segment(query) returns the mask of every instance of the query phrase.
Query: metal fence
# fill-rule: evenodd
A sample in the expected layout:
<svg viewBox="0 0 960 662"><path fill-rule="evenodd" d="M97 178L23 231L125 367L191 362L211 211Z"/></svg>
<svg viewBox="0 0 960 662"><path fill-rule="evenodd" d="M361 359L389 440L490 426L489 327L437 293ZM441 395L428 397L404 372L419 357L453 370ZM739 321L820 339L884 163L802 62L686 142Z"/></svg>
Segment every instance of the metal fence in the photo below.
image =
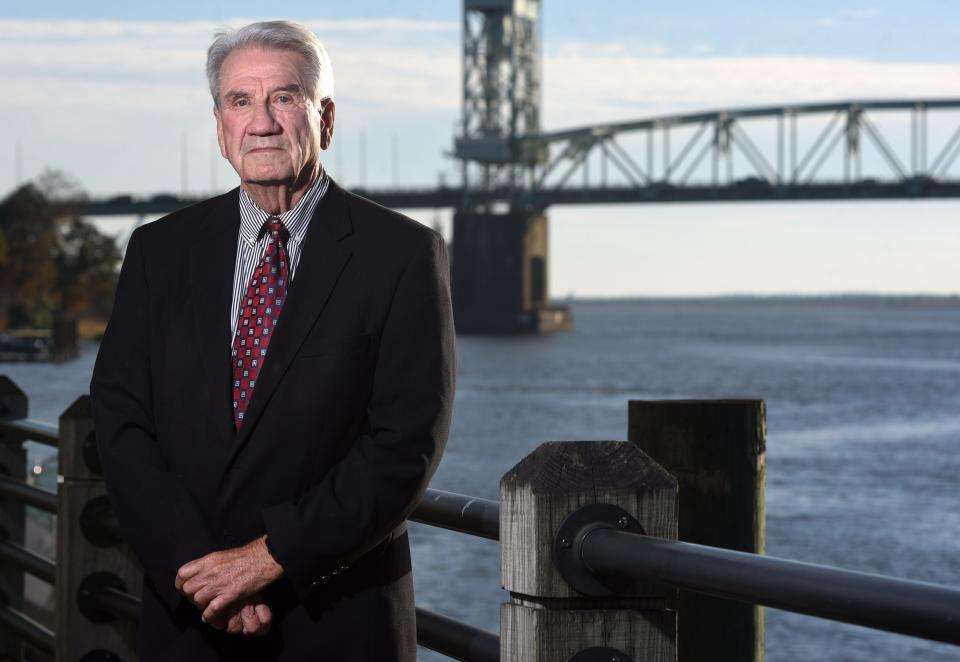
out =
<svg viewBox="0 0 960 662"><path fill-rule="evenodd" d="M612 652L621 659L676 660L675 588L953 644L960 645L960 589L856 572L677 541L677 481L630 442L550 442L525 458L502 479L500 502L429 489L410 520L500 542L504 587L511 591L511 602L502 606L500 636L417 607L417 643L457 660L590 660ZM56 495L32 485L13 474L24 466L21 441L30 440L59 448L61 459L98 470L96 447L84 397L62 416L59 427L25 420L26 399L11 381L0 377L0 463L9 473L0 477L2 538L0 542L0 627L19 639L23 659L79 660L93 644L74 641L78 627L103 643L92 624L124 623L135 630L141 602L109 568L95 570L88 559L77 565L78 558L120 542L116 519L93 492L85 492L83 507L70 502L71 469L63 466ZM25 548L21 535L24 505L62 516L58 522L58 560L45 558ZM25 572L56 587L57 632L28 616L17 593ZM611 613L626 622L639 617L625 632L636 633L651 623L657 626L653 638L640 643L623 640ZM71 527L80 527L86 540L67 540ZM64 513L79 521L67 523ZM124 659L121 652L109 659Z"/></svg>

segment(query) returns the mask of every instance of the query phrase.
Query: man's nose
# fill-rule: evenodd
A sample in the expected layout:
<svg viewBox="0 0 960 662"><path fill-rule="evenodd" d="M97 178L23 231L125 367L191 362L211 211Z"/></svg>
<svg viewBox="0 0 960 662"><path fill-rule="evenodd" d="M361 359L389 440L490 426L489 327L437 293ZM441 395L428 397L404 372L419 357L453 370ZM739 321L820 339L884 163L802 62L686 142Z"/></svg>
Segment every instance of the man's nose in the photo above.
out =
<svg viewBox="0 0 960 662"><path fill-rule="evenodd" d="M279 125L276 121L272 109L267 101L260 101L253 104L253 115L247 128L247 132L253 135L272 135L279 132Z"/></svg>

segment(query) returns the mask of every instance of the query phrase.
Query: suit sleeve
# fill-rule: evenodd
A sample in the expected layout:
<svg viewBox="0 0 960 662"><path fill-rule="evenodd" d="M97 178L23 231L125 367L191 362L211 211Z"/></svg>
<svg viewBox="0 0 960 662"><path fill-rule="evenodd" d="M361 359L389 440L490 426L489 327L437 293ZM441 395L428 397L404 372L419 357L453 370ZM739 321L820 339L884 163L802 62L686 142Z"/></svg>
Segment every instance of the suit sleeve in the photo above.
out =
<svg viewBox="0 0 960 662"><path fill-rule="evenodd" d="M174 585L176 572L182 564L216 550L218 546L189 493L178 476L170 470L159 449L154 421L148 323L149 297L141 233L138 229L131 237L119 279L113 312L99 349L90 388L97 442L107 488L124 537L141 562L148 579L155 585L167 607L173 610L183 598Z"/></svg>
<svg viewBox="0 0 960 662"><path fill-rule="evenodd" d="M297 592L304 597L318 578L332 567L355 559L381 541L409 515L420 500L440 459L449 432L454 388L455 353L447 255L443 238L433 232L422 235L426 239L400 275L382 333L368 411L369 433L358 438L344 458L298 500L273 505L261 511L271 550Z"/></svg>

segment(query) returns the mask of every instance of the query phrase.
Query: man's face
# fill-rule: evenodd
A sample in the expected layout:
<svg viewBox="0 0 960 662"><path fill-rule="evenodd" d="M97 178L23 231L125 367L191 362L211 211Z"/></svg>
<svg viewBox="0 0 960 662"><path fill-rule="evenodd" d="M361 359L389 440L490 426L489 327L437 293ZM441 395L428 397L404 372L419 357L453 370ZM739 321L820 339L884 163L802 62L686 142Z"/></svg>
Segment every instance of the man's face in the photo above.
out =
<svg viewBox="0 0 960 662"><path fill-rule="evenodd" d="M251 47L234 50L222 64L219 108L215 110L219 143L222 155L230 161L243 182L265 185L293 183L305 170L318 162L320 150L328 148L332 132L334 107L331 99L324 102L323 114L307 96L307 87L302 74L304 59L300 54L285 50Z"/></svg>

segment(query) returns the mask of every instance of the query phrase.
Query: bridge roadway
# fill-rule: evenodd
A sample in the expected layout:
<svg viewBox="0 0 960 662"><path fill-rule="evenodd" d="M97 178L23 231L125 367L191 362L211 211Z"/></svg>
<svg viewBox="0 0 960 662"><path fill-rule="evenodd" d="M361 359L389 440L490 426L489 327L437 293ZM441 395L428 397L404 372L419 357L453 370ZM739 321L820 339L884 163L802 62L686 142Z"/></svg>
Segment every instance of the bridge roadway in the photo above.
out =
<svg viewBox="0 0 960 662"><path fill-rule="evenodd" d="M534 193L506 189L471 193L472 200L508 200L518 195L521 206L541 210L557 204L611 204L772 201L875 200L960 197L960 180L935 181L920 177L900 182L823 183L800 185L771 185L762 180L748 179L731 185L711 186L656 184L648 186L568 187L538 191ZM351 187L352 191L390 208L405 209L427 209L456 208L462 198L462 189L448 187L401 189L397 188L367 189ZM76 203L82 216L131 216L162 215L198 202L204 198L166 196L144 200L134 200L127 196L116 198Z"/></svg>
<svg viewBox="0 0 960 662"><path fill-rule="evenodd" d="M956 121L960 98L930 98L926 99L880 99L754 107L672 115L528 134L515 138L456 139L464 151L462 158L477 158L488 170L486 179L466 178L468 188L446 186L415 188L356 188L352 190L392 208L473 208L491 202L510 202L514 208L540 211L557 204L775 201L960 197L960 179L949 178L960 153L960 128ZM151 215L168 213L200 200L163 194L145 200L121 196L75 204L83 215ZM871 118L884 113L901 122L909 118L910 136L906 146L890 140ZM775 143L756 142L743 127L757 120L776 122ZM887 168L879 178L862 174L862 146L869 143L876 151L879 164ZM928 112L940 112L953 129L931 141L927 134ZM831 158L843 160L843 178L821 174L821 167ZM691 131L678 151L671 151L671 129L687 126ZM644 136L646 150L633 143L629 150L616 141L631 134ZM816 140L799 142L798 118L814 118L803 130ZM602 177L590 179L590 154L600 159ZM734 151L746 160L747 169L734 178ZM580 186L573 183L577 171L584 176ZM538 155L532 162L522 160L524 155Z"/></svg>

